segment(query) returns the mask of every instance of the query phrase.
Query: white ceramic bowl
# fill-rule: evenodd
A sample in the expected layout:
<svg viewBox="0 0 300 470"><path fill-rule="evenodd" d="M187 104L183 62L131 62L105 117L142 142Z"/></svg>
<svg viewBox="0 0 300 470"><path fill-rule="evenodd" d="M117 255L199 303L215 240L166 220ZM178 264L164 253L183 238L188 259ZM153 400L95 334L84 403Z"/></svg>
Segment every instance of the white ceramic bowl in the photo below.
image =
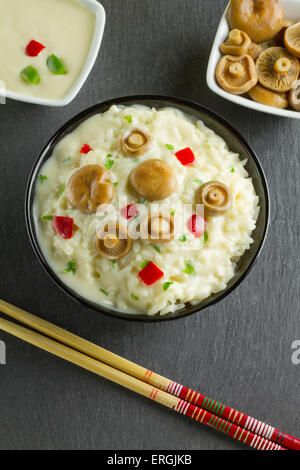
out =
<svg viewBox="0 0 300 470"><path fill-rule="evenodd" d="M30 103L48 106L64 106L70 103L76 96L87 79L92 68L96 60L102 40L105 24L106 15L103 6L96 0L77 0L93 12L95 13L96 21L94 34L89 52L80 74L72 87L69 91L63 98L55 100L56 99L49 99L30 96L7 90L0 90L0 94L4 95L7 98Z"/></svg>
<svg viewBox="0 0 300 470"><path fill-rule="evenodd" d="M223 15L214 40L207 70L207 83L210 89L215 93L230 101L251 109L279 116L300 119L300 112L287 109L282 109L257 103L249 98L242 96L229 93L222 89L218 84L215 78L215 71L218 63L221 58L220 46L227 38L230 30L227 21L227 17L228 5ZM295 22L300 20L300 0L280 0L284 10L285 18Z"/></svg>

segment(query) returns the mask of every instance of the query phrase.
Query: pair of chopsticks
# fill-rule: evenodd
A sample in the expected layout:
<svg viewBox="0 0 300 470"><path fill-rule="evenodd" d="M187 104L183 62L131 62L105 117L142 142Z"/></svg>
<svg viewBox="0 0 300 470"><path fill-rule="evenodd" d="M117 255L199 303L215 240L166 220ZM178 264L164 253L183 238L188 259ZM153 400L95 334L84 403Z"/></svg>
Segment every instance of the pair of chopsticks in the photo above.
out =
<svg viewBox="0 0 300 470"><path fill-rule="evenodd" d="M0 299L0 311L19 322L39 332L30 330L0 317L0 329L37 347L55 355L135 392L217 430L258 450L300 450L300 440L299 440L247 415L222 404L216 401L142 367L102 348L69 332L18 308Z"/></svg>

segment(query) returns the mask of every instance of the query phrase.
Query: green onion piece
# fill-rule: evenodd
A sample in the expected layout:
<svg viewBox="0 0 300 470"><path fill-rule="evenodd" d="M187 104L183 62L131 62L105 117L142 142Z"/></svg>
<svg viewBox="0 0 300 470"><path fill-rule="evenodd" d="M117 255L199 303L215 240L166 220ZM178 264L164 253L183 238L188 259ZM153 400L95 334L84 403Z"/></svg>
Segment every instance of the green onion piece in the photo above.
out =
<svg viewBox="0 0 300 470"><path fill-rule="evenodd" d="M63 62L54 54L52 54L52 55L48 57L47 62L48 67L53 74L60 75L64 75L68 73L68 72Z"/></svg>
<svg viewBox="0 0 300 470"><path fill-rule="evenodd" d="M58 194L58 197L61 197L64 192L66 188L66 187L65 183L61 188Z"/></svg>
<svg viewBox="0 0 300 470"><path fill-rule="evenodd" d="M108 296L109 295L108 292L101 288L99 289L104 295Z"/></svg>
<svg viewBox="0 0 300 470"><path fill-rule="evenodd" d="M203 184L203 181L197 178L193 180L198 184L201 185Z"/></svg>
<svg viewBox="0 0 300 470"><path fill-rule="evenodd" d="M161 252L160 247L157 245L153 243L150 243L150 244L159 254Z"/></svg>
<svg viewBox="0 0 300 470"><path fill-rule="evenodd" d="M116 182L115 182L112 184L116 187L118 185L118 181Z"/></svg>
<svg viewBox="0 0 300 470"><path fill-rule="evenodd" d="M52 220L54 216L52 215L46 215L42 217L42 220L46 220L44 221L48 220Z"/></svg>
<svg viewBox="0 0 300 470"><path fill-rule="evenodd" d="M166 291L167 291L172 284L174 284L174 282L170 281L166 282L163 284L163 290Z"/></svg>
<svg viewBox="0 0 300 470"><path fill-rule="evenodd" d="M149 261L150 260L146 260L140 264L140 269L142 269L146 267L148 265Z"/></svg>
<svg viewBox="0 0 300 470"><path fill-rule="evenodd" d="M135 163L139 163L140 161L141 160L137 157L138 158L134 158L133 160Z"/></svg>
<svg viewBox="0 0 300 470"><path fill-rule="evenodd" d="M110 159L108 159L106 163L104 165L108 171L109 170L112 168L112 167L114 163L114 161Z"/></svg>
<svg viewBox="0 0 300 470"><path fill-rule="evenodd" d="M116 260L112 260L112 265L114 269L117 262Z"/></svg>
<svg viewBox="0 0 300 470"><path fill-rule="evenodd" d="M40 180L41 185L45 179L46 181L48 178L46 175L40 174L39 178Z"/></svg>
<svg viewBox="0 0 300 470"><path fill-rule="evenodd" d="M68 158L64 160L64 163L67 163L71 161L72 159L72 158L70 155Z"/></svg>
<svg viewBox="0 0 300 470"><path fill-rule="evenodd" d="M34 85L37 85L41 82L39 72L33 67L32 66L28 66L22 70L21 75L22 77L25 81Z"/></svg>
<svg viewBox="0 0 300 470"><path fill-rule="evenodd" d="M125 118L124 119L130 124L132 123L132 116L131 115L127 115L123 117Z"/></svg>
<svg viewBox="0 0 300 470"><path fill-rule="evenodd" d="M174 150L174 146L170 144L165 144L166 147L170 150Z"/></svg>
<svg viewBox="0 0 300 470"><path fill-rule="evenodd" d="M139 297L138 298L135 294L131 293L130 296L132 299L137 301L140 300Z"/></svg>
<svg viewBox="0 0 300 470"><path fill-rule="evenodd" d="M74 259L72 259L72 260L68 262L67 267L64 271L68 273L71 273L73 276L76 272L76 263Z"/></svg>
<svg viewBox="0 0 300 470"><path fill-rule="evenodd" d="M184 242L188 241L187 240L187 236L185 235L181 235L183 236L179 237L179 241Z"/></svg>
<svg viewBox="0 0 300 470"><path fill-rule="evenodd" d="M147 201L147 199L145 198L140 198L139 201L141 204L145 204Z"/></svg>
<svg viewBox="0 0 300 470"><path fill-rule="evenodd" d="M206 243L208 239L208 235L207 231L205 231L201 238L201 240L204 244Z"/></svg>
<svg viewBox="0 0 300 470"><path fill-rule="evenodd" d="M196 275L196 272L194 267L193 266L191 261L187 261L186 263L186 267L184 271L187 274L192 275Z"/></svg>
<svg viewBox="0 0 300 470"><path fill-rule="evenodd" d="M106 158L111 158L112 157L112 153L111 155L110 153L106 155Z"/></svg>
<svg viewBox="0 0 300 470"><path fill-rule="evenodd" d="M175 209L170 209L170 215L173 216L175 215Z"/></svg>
<svg viewBox="0 0 300 470"><path fill-rule="evenodd" d="M235 172L235 168L233 167L232 166L231 172L234 173Z"/></svg>

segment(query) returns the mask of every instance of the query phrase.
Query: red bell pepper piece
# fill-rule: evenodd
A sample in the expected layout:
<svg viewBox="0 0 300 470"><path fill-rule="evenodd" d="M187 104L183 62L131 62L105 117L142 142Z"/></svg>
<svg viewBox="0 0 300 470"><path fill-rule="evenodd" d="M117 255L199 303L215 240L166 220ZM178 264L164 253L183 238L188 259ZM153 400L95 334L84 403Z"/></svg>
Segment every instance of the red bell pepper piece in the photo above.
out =
<svg viewBox="0 0 300 470"><path fill-rule="evenodd" d="M73 226L74 222L72 218L60 216L54 216L52 220L52 224L55 230L61 237L65 239L69 239L72 238L73 234Z"/></svg>
<svg viewBox="0 0 300 470"><path fill-rule="evenodd" d="M195 156L192 150L188 147L186 148L181 150L175 153L176 156L180 163L185 166L188 165L192 165L195 161Z"/></svg>
<svg viewBox="0 0 300 470"><path fill-rule="evenodd" d="M138 209L136 205L134 204L129 204L121 209L120 212L123 217L128 220L129 219L136 216L138 213Z"/></svg>
<svg viewBox="0 0 300 470"><path fill-rule="evenodd" d="M147 265L138 273L139 278L148 286L152 285L164 276L164 273L151 261L149 261Z"/></svg>
<svg viewBox="0 0 300 470"><path fill-rule="evenodd" d="M42 50L46 47L42 44L34 40L31 40L28 44L26 48L26 54L31 57L35 57L39 55Z"/></svg>
<svg viewBox="0 0 300 470"><path fill-rule="evenodd" d="M204 233L206 229L206 221L202 216L195 214L193 214L190 218L187 223L187 227L191 234L192 233L196 238L200 238Z"/></svg>
<svg viewBox="0 0 300 470"><path fill-rule="evenodd" d="M84 144L80 150L80 153L83 154L87 154L91 151L93 150L90 146L89 144Z"/></svg>

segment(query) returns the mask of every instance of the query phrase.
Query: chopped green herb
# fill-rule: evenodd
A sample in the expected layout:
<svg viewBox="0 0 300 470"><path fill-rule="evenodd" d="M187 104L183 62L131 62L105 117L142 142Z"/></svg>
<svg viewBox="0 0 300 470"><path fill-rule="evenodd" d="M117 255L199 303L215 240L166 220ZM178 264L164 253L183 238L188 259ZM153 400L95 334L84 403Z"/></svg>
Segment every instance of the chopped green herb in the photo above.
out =
<svg viewBox="0 0 300 470"><path fill-rule="evenodd" d="M106 163L104 165L108 171L109 170L112 168L112 167L114 163L115 162L111 159L108 159Z"/></svg>
<svg viewBox="0 0 300 470"><path fill-rule="evenodd" d="M61 188L58 194L58 197L61 197L64 192L66 188L66 187L65 183Z"/></svg>
<svg viewBox="0 0 300 470"><path fill-rule="evenodd" d="M108 292L101 288L99 289L104 295L108 296L109 295Z"/></svg>
<svg viewBox="0 0 300 470"><path fill-rule="evenodd" d="M166 291L167 291L172 284L174 284L174 282L168 281L169 282L165 282L163 285L163 290Z"/></svg>
<svg viewBox="0 0 300 470"><path fill-rule="evenodd" d="M56 74L57 75L64 75L68 73L68 72L63 62L54 54L52 54L52 55L48 57L47 62L48 67L52 73Z"/></svg>
<svg viewBox="0 0 300 470"><path fill-rule="evenodd" d="M124 119L130 124L132 123L132 116L131 115L127 115L123 117L125 118Z"/></svg>
<svg viewBox="0 0 300 470"><path fill-rule="evenodd" d="M112 184L116 187L118 185L118 181L116 182L115 182Z"/></svg>
<svg viewBox="0 0 300 470"><path fill-rule="evenodd" d="M114 269L117 262L116 260L112 260L112 264L113 268Z"/></svg>
<svg viewBox="0 0 300 470"><path fill-rule="evenodd" d="M71 161L72 159L72 158L70 155L68 158L64 160L64 163L67 163Z"/></svg>
<svg viewBox="0 0 300 470"><path fill-rule="evenodd" d="M179 241L184 242L186 242L188 238L187 237L186 235L181 235L183 236L179 237Z"/></svg>
<svg viewBox="0 0 300 470"><path fill-rule="evenodd" d="M106 155L106 158L112 158L112 153L111 155L110 153Z"/></svg>
<svg viewBox="0 0 300 470"><path fill-rule="evenodd" d="M139 201L141 204L145 204L147 201L147 199L145 198L140 198Z"/></svg>
<svg viewBox="0 0 300 470"><path fill-rule="evenodd" d="M137 157L138 158L134 158L133 160L135 163L139 163L140 161L141 160Z"/></svg>
<svg viewBox="0 0 300 470"><path fill-rule="evenodd" d="M160 247L157 245L152 243L150 244L159 254L161 252Z"/></svg>
<svg viewBox="0 0 300 470"><path fill-rule="evenodd" d="M171 210L170 213L171 216L174 216L175 214L175 210Z"/></svg>
<svg viewBox="0 0 300 470"><path fill-rule="evenodd" d="M48 178L48 176L41 174L40 174L39 178L40 180L41 185L45 179L46 181Z"/></svg>
<svg viewBox="0 0 300 470"><path fill-rule="evenodd" d="M166 147L170 150L174 150L174 146L170 144L165 144Z"/></svg>
<svg viewBox="0 0 300 470"><path fill-rule="evenodd" d="M131 293L130 296L132 299L137 301L140 300L139 297L138 298L135 294Z"/></svg>
<svg viewBox="0 0 300 470"><path fill-rule="evenodd" d="M186 267L184 271L187 274L192 275L196 275L196 272L194 267L193 266L191 261L187 261L186 263Z"/></svg>
<svg viewBox="0 0 300 470"><path fill-rule="evenodd" d="M203 181L197 178L193 180L198 184L201 185L203 184Z"/></svg>
<svg viewBox="0 0 300 470"><path fill-rule="evenodd" d="M233 173L235 172L235 168L233 166L231 169L232 174Z"/></svg>
<svg viewBox="0 0 300 470"><path fill-rule="evenodd" d="M34 85L38 85L40 82L40 77L39 73L34 67L30 66L29 66L22 70L21 75L22 77L25 81Z"/></svg>
<svg viewBox="0 0 300 470"><path fill-rule="evenodd" d="M44 221L48 220L52 220L53 219L53 215L46 215L42 217L42 220L46 220Z"/></svg>
<svg viewBox="0 0 300 470"><path fill-rule="evenodd" d="M140 269L142 269L146 267L148 265L149 261L150 260L146 260L140 264Z"/></svg>
<svg viewBox="0 0 300 470"><path fill-rule="evenodd" d="M201 240L204 244L206 243L208 239L208 235L207 231L205 231L201 238Z"/></svg>
<svg viewBox="0 0 300 470"><path fill-rule="evenodd" d="M64 271L72 274L73 276L76 272L76 263L74 259L70 261L69 261L67 265L67 267Z"/></svg>
<svg viewBox="0 0 300 470"><path fill-rule="evenodd" d="M211 148L211 145L207 142L206 141L206 146L209 148Z"/></svg>

